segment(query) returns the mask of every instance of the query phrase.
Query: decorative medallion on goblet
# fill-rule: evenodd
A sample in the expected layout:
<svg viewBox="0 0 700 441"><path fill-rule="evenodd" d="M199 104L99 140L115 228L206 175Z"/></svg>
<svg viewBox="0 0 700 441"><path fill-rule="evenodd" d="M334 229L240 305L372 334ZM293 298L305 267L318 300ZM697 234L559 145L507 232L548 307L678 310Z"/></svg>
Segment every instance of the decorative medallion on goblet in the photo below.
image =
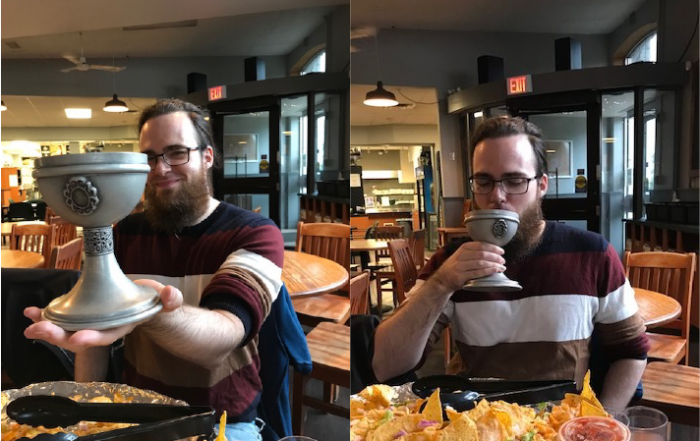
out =
<svg viewBox="0 0 700 441"><path fill-rule="evenodd" d="M519 217L517 213L506 210L475 210L470 212L465 219L465 224L471 238L476 241L487 242L502 247L509 243L515 235L519 224ZM469 281L463 286L463 290L476 291L518 291L522 289L518 282L509 279L502 271L494 274Z"/></svg>
<svg viewBox="0 0 700 441"><path fill-rule="evenodd" d="M83 227L85 258L82 275L70 292L54 300L43 310L42 317L68 331L87 329L101 330L137 322L152 316L163 307L154 288L137 285L124 275L113 254L114 249L112 224L127 216L138 202L144 190L149 168L145 154L129 153L91 153L44 157L36 160L33 175L48 206L64 219L69 222Z"/></svg>

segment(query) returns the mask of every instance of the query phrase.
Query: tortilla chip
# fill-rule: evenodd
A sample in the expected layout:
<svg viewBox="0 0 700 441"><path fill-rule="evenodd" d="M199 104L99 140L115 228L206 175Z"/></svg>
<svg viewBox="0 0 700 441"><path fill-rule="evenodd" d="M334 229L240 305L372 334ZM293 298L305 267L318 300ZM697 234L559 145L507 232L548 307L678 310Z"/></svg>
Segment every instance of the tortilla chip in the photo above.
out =
<svg viewBox="0 0 700 441"><path fill-rule="evenodd" d="M395 395L395 391L391 386L380 384L375 384L367 387L359 393L359 396L382 407L386 407L390 406L392 400Z"/></svg>
<svg viewBox="0 0 700 441"><path fill-rule="evenodd" d="M435 441L479 441L479 433L476 424L465 413L460 413L458 418L453 421L446 427L442 430L438 432L438 436Z"/></svg>
<svg viewBox="0 0 700 441"><path fill-rule="evenodd" d="M397 434L401 432L410 433L418 431L420 422L424 419L422 415L406 415L388 421L378 427L373 431L368 433L366 439L368 441L392 441L397 438Z"/></svg>
<svg viewBox="0 0 700 441"><path fill-rule="evenodd" d="M496 413L489 410L489 412L484 414L483 416L476 421L479 437L479 441L499 441L508 439L508 435L506 430L501 421L497 418Z"/></svg>
<svg viewBox="0 0 700 441"><path fill-rule="evenodd" d="M445 408L445 412L447 415L449 421L453 421L459 419L462 415L462 413L457 411L453 408L450 406L446 406Z"/></svg>
<svg viewBox="0 0 700 441"><path fill-rule="evenodd" d="M603 409L599 408L587 400L581 402L580 416L595 416L608 417L607 412Z"/></svg>
<svg viewBox="0 0 700 441"><path fill-rule="evenodd" d="M430 421L436 421L440 423L441 427L443 423L443 415L441 403L439 393L440 395L440 390L438 387L429 398L425 407L421 414L422 414L423 418Z"/></svg>
<svg viewBox="0 0 700 441"><path fill-rule="evenodd" d="M595 393L592 389L590 385L590 369L584 377L583 388L580 394L582 398L590 401L590 402L601 410L603 410L603 406L596 397Z"/></svg>

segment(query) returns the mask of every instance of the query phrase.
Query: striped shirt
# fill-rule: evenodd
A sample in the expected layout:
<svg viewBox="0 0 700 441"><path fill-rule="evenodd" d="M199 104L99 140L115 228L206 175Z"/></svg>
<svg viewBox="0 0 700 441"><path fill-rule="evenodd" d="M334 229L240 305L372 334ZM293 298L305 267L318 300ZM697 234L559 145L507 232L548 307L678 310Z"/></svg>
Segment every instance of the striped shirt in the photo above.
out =
<svg viewBox="0 0 700 441"><path fill-rule="evenodd" d="M153 231L142 213L134 214L121 221L115 229L115 254L124 273L131 279L152 279L182 290L185 304L213 309L227 310L240 317L246 329L246 338L240 346L232 351L223 365L211 370L175 356L151 340L146 333L137 328L125 339L125 382L133 386L148 389L185 401L193 405L208 405L220 412L226 410L230 421L252 421L256 416L255 410L260 399L262 386L259 378L258 331L281 287L281 275L283 260L283 242L280 230L272 221L252 212L221 202L210 216L197 225L186 228L176 236Z"/></svg>
<svg viewBox="0 0 700 441"><path fill-rule="evenodd" d="M591 338L595 330L609 361L625 358L646 359L648 342L632 289L616 252L600 235L553 222L547 222L541 243L530 256L517 263L506 262L506 275L524 288L517 292L472 292L461 290L454 293L432 331L427 350L433 345L448 322L451 326L467 376L474 377L496 377L521 380L536 379L575 379L580 385L588 366ZM454 245L438 250L420 274L416 289L458 248Z"/></svg>

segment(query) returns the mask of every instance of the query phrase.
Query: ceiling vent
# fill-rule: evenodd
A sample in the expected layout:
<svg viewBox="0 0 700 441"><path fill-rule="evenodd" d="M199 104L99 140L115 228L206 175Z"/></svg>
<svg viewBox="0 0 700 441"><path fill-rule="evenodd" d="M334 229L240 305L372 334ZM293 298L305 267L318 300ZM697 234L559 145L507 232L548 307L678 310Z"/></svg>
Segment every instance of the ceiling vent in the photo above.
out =
<svg viewBox="0 0 700 441"><path fill-rule="evenodd" d="M195 19L193 20L188 20L176 22L163 23L155 24L144 25L130 26L122 27L123 31L134 31L153 30L175 28L196 27L199 21Z"/></svg>

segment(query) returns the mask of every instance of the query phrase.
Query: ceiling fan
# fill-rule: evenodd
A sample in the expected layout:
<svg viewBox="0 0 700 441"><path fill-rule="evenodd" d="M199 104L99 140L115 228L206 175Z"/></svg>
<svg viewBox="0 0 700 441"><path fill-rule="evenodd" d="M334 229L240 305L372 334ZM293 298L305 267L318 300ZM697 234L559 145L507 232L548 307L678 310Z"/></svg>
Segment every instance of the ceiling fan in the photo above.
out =
<svg viewBox="0 0 700 441"><path fill-rule="evenodd" d="M87 63L83 53L82 37L82 33L80 33L81 43L81 56L77 57L72 55L63 55L65 59L75 64L75 66L69 68L61 69L61 72L66 73L77 70L82 72L90 70L99 70L111 72L120 72L126 68L123 66L96 65L92 65Z"/></svg>

